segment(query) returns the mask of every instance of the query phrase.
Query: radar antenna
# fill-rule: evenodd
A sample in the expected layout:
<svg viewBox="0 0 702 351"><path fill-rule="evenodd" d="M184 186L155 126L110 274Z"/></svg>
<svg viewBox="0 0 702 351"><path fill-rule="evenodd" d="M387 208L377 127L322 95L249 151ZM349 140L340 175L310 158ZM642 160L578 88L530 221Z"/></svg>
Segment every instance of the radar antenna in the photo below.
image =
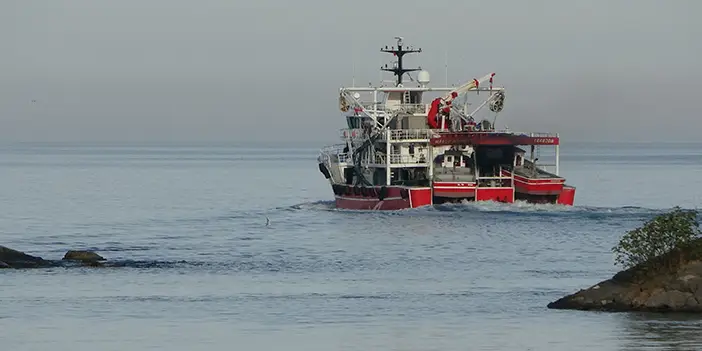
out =
<svg viewBox="0 0 702 351"><path fill-rule="evenodd" d="M406 73L421 70L421 67L408 69L403 67L403 55L410 53L421 53L422 49L420 48L415 50L411 48L407 49L403 48L403 37L397 36L395 38L397 41L397 49L392 45L389 49L386 44L385 48L381 48L381 52L391 53L399 59L390 69L386 63L380 70L391 72L396 76L396 86L401 86L402 82L402 76Z"/></svg>

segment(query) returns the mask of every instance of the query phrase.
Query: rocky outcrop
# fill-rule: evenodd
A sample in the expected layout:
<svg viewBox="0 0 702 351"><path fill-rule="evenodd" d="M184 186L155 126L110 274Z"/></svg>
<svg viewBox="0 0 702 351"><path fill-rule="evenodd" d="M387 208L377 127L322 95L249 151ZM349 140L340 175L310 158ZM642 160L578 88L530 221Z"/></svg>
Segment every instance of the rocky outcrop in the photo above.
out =
<svg viewBox="0 0 702 351"><path fill-rule="evenodd" d="M40 257L34 256L12 249L0 245L0 269L5 268L35 268L58 267L64 267L71 266L71 263L78 263L85 266L104 266L101 261L105 261L105 258L91 251L69 250L64 256L62 260L46 260Z"/></svg>
<svg viewBox="0 0 702 351"><path fill-rule="evenodd" d="M64 256L62 260L65 261L71 261L81 263L82 265L94 267L102 267L105 265L101 261L106 261L103 257L94 252L90 251L70 250Z"/></svg>
<svg viewBox="0 0 702 351"><path fill-rule="evenodd" d="M46 267L51 266L50 262L45 260L40 257L29 255L19 251L2 246L0 246L0 268L29 268Z"/></svg>
<svg viewBox="0 0 702 351"><path fill-rule="evenodd" d="M86 251L70 250L64 255L63 260L70 260L86 262L97 261L104 261L106 259L96 253L91 251Z"/></svg>
<svg viewBox="0 0 702 351"><path fill-rule="evenodd" d="M698 240L685 247L674 250L652 260L618 273L611 278L586 289L577 292L559 299L548 304L548 308L557 309L591 310L608 311L645 311L668 312L702 312L702 240Z"/></svg>

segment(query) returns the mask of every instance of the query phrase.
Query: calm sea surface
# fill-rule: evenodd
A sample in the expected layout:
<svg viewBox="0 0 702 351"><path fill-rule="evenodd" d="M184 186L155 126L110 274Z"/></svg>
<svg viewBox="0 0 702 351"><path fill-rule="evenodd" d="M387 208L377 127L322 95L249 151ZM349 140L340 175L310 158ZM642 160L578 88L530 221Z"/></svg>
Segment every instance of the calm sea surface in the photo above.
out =
<svg viewBox="0 0 702 351"><path fill-rule="evenodd" d="M317 147L258 148L229 146L124 146L45 144L0 144L0 244L51 259L59 259L67 249L92 249L112 260L125 261L125 268L81 269L0 270L0 344L3 350L341 350L681 350L702 349L702 317L547 310L547 302L608 278L617 271L610 249L621 235L661 211L676 205L691 208L702 206L702 144L640 145L596 144L567 144L562 149L561 172L577 190L575 207L487 204L450 206L381 213L333 210L331 189L316 166Z"/></svg>

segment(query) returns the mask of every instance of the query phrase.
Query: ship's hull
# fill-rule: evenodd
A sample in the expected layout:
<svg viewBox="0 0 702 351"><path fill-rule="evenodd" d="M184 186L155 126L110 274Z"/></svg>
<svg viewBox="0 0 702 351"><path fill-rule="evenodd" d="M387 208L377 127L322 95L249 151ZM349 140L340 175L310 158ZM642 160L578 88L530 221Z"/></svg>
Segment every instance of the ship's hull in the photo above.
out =
<svg viewBox="0 0 702 351"><path fill-rule="evenodd" d="M551 178L542 176L533 178L522 175L514 174L506 170L502 170L502 176L511 176L514 178L515 200L525 201L529 203L552 203L572 206L574 203L575 191L575 187L565 184L565 178L556 176L551 174Z"/></svg>
<svg viewBox="0 0 702 351"><path fill-rule="evenodd" d="M432 204L432 193L431 188L427 187L382 186L366 187L355 186L343 184L333 184L332 186L335 196L336 207L342 209L365 210L396 210L414 208L430 205Z"/></svg>
<svg viewBox="0 0 702 351"><path fill-rule="evenodd" d="M541 204L548 203L572 206L574 202L575 188L564 184L558 194L537 194L531 194L527 192L522 192L518 187L476 187L474 183L436 183L431 187L378 186L372 187L361 187L342 184L333 184L332 188L334 192L336 208L355 210L397 210L415 208L437 204L470 201L492 201L506 203L513 203L517 201L523 201L528 203Z"/></svg>

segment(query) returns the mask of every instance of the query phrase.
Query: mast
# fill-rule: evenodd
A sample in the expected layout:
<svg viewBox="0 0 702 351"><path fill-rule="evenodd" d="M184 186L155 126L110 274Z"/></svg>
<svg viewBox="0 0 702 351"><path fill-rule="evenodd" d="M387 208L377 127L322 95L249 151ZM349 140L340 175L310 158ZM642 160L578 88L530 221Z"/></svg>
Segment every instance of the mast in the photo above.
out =
<svg viewBox="0 0 702 351"><path fill-rule="evenodd" d="M421 48L416 50L411 48L409 49L404 49L403 46L402 37L395 37L397 40L397 48L391 46L389 49L386 44L385 48L381 48L381 52L391 53L398 58L398 61L394 64L392 68L388 68L387 63L380 70L391 72L396 76L396 86L400 86L402 83L402 77L404 73L421 70L421 67L408 69L403 67L403 55L410 53L421 53Z"/></svg>

